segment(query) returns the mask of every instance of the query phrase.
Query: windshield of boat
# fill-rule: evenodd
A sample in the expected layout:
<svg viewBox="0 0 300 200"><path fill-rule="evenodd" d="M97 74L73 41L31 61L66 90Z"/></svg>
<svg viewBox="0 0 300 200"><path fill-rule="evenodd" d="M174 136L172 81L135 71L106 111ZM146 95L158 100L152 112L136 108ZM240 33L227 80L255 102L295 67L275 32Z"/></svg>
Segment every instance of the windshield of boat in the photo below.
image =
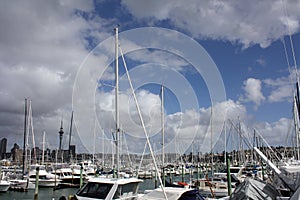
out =
<svg viewBox="0 0 300 200"><path fill-rule="evenodd" d="M230 173L239 173L240 169L241 168L230 168Z"/></svg>
<svg viewBox="0 0 300 200"><path fill-rule="evenodd" d="M111 189L113 185L113 184L102 183L92 182L88 182L83 188L76 193L78 194L76 195L85 197L94 198L105 199L107 195Z"/></svg>
<svg viewBox="0 0 300 200"><path fill-rule="evenodd" d="M115 194L113 198L114 199L116 199L122 196L128 196L135 195L137 193L138 187L138 183L134 182L135 183L130 183L122 185L119 185Z"/></svg>

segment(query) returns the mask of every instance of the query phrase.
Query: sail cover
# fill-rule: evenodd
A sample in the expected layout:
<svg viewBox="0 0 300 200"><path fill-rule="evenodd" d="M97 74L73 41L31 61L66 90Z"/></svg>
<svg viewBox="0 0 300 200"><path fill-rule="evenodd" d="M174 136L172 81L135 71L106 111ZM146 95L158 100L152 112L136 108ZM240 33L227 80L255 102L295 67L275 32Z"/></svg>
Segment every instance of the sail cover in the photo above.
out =
<svg viewBox="0 0 300 200"><path fill-rule="evenodd" d="M279 196L279 194L275 187L272 185L268 183L258 179L247 178L245 181L238 185L230 197L230 200L239 200L243 199L244 200L272 200L277 198L275 197Z"/></svg>

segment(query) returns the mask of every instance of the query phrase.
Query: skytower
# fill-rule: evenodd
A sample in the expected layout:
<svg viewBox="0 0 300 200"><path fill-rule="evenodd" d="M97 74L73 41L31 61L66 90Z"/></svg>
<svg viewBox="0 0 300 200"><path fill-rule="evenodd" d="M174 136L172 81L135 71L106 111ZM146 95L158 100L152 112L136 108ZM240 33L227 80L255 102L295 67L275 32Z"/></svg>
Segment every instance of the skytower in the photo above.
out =
<svg viewBox="0 0 300 200"><path fill-rule="evenodd" d="M61 152L62 148L62 140L64 132L63 129L63 122L61 119L61 125L59 133L59 152Z"/></svg>

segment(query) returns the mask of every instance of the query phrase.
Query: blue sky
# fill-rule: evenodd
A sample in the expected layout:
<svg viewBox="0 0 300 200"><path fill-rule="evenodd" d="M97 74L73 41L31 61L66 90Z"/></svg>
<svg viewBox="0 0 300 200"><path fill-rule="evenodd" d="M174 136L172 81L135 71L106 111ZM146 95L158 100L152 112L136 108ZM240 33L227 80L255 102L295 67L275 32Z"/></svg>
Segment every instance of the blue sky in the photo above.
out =
<svg viewBox="0 0 300 200"><path fill-rule="evenodd" d="M32 105L36 143L40 147L43 130L47 133L48 147L53 149L58 147L58 134L61 118L63 118L66 132L63 143L67 149L69 122L72 109L74 110L76 123L75 134L72 142L78 145L79 151L90 150L91 136L96 132L97 142L101 143L102 131L106 132L107 141L111 140L110 135L114 125L113 63L107 63L105 56L113 55L114 43L101 46L107 39L113 41L114 27L118 24L120 28L121 49L126 52L125 57L134 84L139 84L136 94L149 132L153 139L153 143L159 151L160 119L160 84L170 81L165 94L165 117L166 135L169 139L168 151L175 148L179 140L187 140L177 148L181 153L187 150L194 138L200 150L207 150L204 144L210 129L211 99L209 86L191 63L170 51L159 49L138 49L132 52L128 51L142 44L133 43L143 36L138 34L130 41L128 32L141 28L157 27L165 29L182 34L198 43L208 54L215 64L224 84L226 100L215 106L216 117L213 128L217 127L215 140L222 138L223 114L227 113L225 121L232 120L237 123L239 118L248 133L256 129L273 145L283 145L292 124L293 86L290 81L290 74L285 56L283 40L288 51L291 68L295 71L289 38L290 32L293 40L296 60L299 54L299 12L300 3L296 1L273 0L249 2L219 1L200 2L195 0L185 1L164 1L131 0L113 1L109 0L93 1L78 0L74 1L63 0L47 1L28 0L23 2L11 1L3 3L0 9L0 21L4 28L0 29L0 119L0 137L7 137L11 147L14 142L22 145L24 100L25 96L32 100ZM121 111L121 125L130 138L136 138L135 148L129 151L140 153L144 146L144 139L135 107L120 58L121 90L120 99L123 100ZM84 110L73 105L80 100L85 101ZM162 45L166 45L162 39L168 37L165 31L161 38L156 38ZM91 73L86 75L82 70L90 67ZM79 88L88 86L88 90L75 91ZM97 119L97 124L95 129L92 117ZM196 58L199 52L191 52ZM189 90L196 98L195 102L190 94ZM95 114L87 117L86 112ZM145 40L152 35L144 35ZM190 83L192 90L186 89ZM104 68L105 64L109 64L109 68ZM104 53L99 55L95 51ZM214 77L209 78L214 82Z"/></svg>

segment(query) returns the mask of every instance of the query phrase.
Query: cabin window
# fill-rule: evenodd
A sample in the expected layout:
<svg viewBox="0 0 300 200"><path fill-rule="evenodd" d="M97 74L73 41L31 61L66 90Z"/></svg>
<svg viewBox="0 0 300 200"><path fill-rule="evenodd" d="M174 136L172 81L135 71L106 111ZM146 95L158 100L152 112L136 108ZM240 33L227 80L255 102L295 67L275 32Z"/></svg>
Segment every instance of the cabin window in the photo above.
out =
<svg viewBox="0 0 300 200"><path fill-rule="evenodd" d="M230 171L230 173L239 173L240 169L238 168L231 168Z"/></svg>
<svg viewBox="0 0 300 200"><path fill-rule="evenodd" d="M127 195L131 195L136 193L138 185L138 183L130 183L123 185L119 185L115 194L113 198L114 199L116 199L120 197L121 196L125 195L125 196Z"/></svg>
<svg viewBox="0 0 300 200"><path fill-rule="evenodd" d="M77 194L79 196L94 198L105 199L107 195L111 189L113 185L111 184L103 184L90 182L84 186Z"/></svg>

